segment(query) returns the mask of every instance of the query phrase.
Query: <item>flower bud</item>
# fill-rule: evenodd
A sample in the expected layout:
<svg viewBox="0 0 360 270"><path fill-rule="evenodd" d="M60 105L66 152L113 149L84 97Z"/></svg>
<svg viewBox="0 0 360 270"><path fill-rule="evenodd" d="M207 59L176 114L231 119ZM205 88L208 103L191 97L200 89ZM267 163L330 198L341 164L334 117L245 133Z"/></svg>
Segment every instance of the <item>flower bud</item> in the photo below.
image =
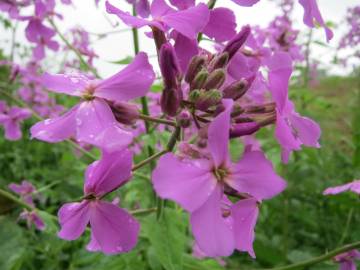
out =
<svg viewBox="0 0 360 270"><path fill-rule="evenodd" d="M237 103L234 103L231 114L231 117L234 118L240 115L246 111Z"/></svg>
<svg viewBox="0 0 360 270"><path fill-rule="evenodd" d="M200 96L200 92L201 94L200 90L196 89L192 91L191 91L189 95L189 101L191 102L195 102Z"/></svg>
<svg viewBox="0 0 360 270"><path fill-rule="evenodd" d="M200 95L199 96L196 100L195 103L195 107L200 110L202 111L206 111L208 108L216 105L221 102L222 99L222 95L220 91L216 89L212 89L208 91L200 91Z"/></svg>
<svg viewBox="0 0 360 270"><path fill-rule="evenodd" d="M206 70L202 70L196 75L194 79L191 83L190 86L190 90L197 89L201 89L205 83L209 75L207 71Z"/></svg>
<svg viewBox="0 0 360 270"><path fill-rule="evenodd" d="M162 93L160 102L162 110L164 113L170 116L175 116L180 106L180 104L182 100L182 92L177 89L173 88L165 88Z"/></svg>
<svg viewBox="0 0 360 270"><path fill-rule="evenodd" d="M223 52L223 53L218 54L214 56L214 57L210 62L208 66L208 71L211 72L216 69L223 68L225 68L228 63L229 59L229 55L227 52Z"/></svg>
<svg viewBox="0 0 360 270"><path fill-rule="evenodd" d="M163 78L165 88L177 88L178 86L178 78L180 75L180 69L175 51L173 47L170 43L166 43L164 44L163 44L160 50L159 61L160 68Z"/></svg>
<svg viewBox="0 0 360 270"><path fill-rule="evenodd" d="M233 57L246 41L251 31L250 27L247 25L248 26L244 26L242 29L233 39L229 41L223 50L223 52L228 52L229 54L229 60Z"/></svg>
<svg viewBox="0 0 360 270"><path fill-rule="evenodd" d="M191 124L191 116L189 112L187 111L182 111L177 117L176 119L178 124L183 128L188 128Z"/></svg>
<svg viewBox="0 0 360 270"><path fill-rule="evenodd" d="M225 81L226 75L225 76L225 71L222 69L217 69L213 71L212 71L208 77L203 87L203 88L207 90L212 89L218 89L222 86Z"/></svg>
<svg viewBox="0 0 360 270"><path fill-rule="evenodd" d="M158 28L154 26L153 28L152 26L152 32L156 47L158 52L159 52L163 44L167 43L167 40L164 32Z"/></svg>
<svg viewBox="0 0 360 270"><path fill-rule="evenodd" d="M233 125L230 129L230 138L234 138L252 134L259 130L261 126L258 123L254 122L250 122L248 123L240 123Z"/></svg>
<svg viewBox="0 0 360 270"><path fill-rule="evenodd" d="M236 81L234 82L224 88L223 93L224 98L230 98L234 100L236 100L243 96L246 92L248 88L247 89L248 82L244 79L240 79L242 80Z"/></svg>
<svg viewBox="0 0 360 270"><path fill-rule="evenodd" d="M191 60L188 66L187 71L185 77L185 81L190 84L194 79L199 72L201 71L204 66L206 60L206 56L199 55L195 55Z"/></svg>
<svg viewBox="0 0 360 270"><path fill-rule="evenodd" d="M256 105L250 106L245 109L246 113L256 114L261 113L268 113L275 112L276 106L276 105L273 101L272 103L268 103L261 105Z"/></svg>
<svg viewBox="0 0 360 270"><path fill-rule="evenodd" d="M115 102L111 104L110 105L110 106L114 115L116 120L121 123L126 125L130 125L134 124L139 117L139 111L136 105L127 103L125 102Z"/></svg>

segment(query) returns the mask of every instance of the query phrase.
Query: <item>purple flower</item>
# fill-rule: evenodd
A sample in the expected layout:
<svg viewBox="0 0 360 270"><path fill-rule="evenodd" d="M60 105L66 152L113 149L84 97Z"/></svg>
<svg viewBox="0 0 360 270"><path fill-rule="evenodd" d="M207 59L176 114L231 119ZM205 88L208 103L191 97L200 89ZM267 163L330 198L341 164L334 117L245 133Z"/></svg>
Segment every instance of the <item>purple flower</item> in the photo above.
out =
<svg viewBox="0 0 360 270"><path fill-rule="evenodd" d="M277 114L275 135L282 148L282 159L284 163L288 163L289 156L292 151L297 151L301 149L301 145L318 148L320 146L318 142L321 134L321 130L318 124L309 118L301 116L295 111L293 103L288 98L288 91L289 81L292 71L292 61L290 56L286 53L282 52L278 52L268 59L267 64L269 71L269 88L272 94L277 107Z"/></svg>
<svg viewBox="0 0 360 270"><path fill-rule="evenodd" d="M102 81L90 80L83 76L65 75L53 75L45 74L42 78L43 84L52 91L69 95L82 97L82 101L62 116L40 122L35 125L31 128L32 137L52 143L58 142L74 136L77 141L91 144L110 151L127 146L132 140L132 133L122 128L115 118L107 101L120 102L140 97L146 94L150 87L155 77L152 67L149 63L146 53L139 53L130 65L111 77Z"/></svg>
<svg viewBox="0 0 360 270"><path fill-rule="evenodd" d="M249 7L254 5L260 1L261 0L232 0L232 1L241 6Z"/></svg>
<svg viewBox="0 0 360 270"><path fill-rule="evenodd" d="M226 187L241 193L249 194L256 200L268 199L282 191L286 185L283 179L276 175L271 164L260 151L245 152L241 160L235 164L231 162L228 150L230 119L233 101L226 99L222 101L226 109L215 118L208 128L208 144L209 156L197 159L185 158L179 158L171 153L167 154L160 158L157 168L153 172L153 181L154 187L159 196L166 199L172 199L178 203L191 214L191 220L192 230L197 244L204 253L211 257L231 255L234 248L240 247L234 236L232 221L223 217L223 209L222 205L225 197L223 193Z"/></svg>
<svg viewBox="0 0 360 270"><path fill-rule="evenodd" d="M171 28L192 40L196 38L198 33L205 27L209 19L209 11L206 5L202 3L185 10L177 11L167 5L164 0L154 0L151 5L150 10L152 19L146 19L134 17L130 13L122 11L109 3L109 1L106 2L106 8L108 13L117 15L123 22L129 26L139 28L146 26L155 27L164 32L166 32Z"/></svg>
<svg viewBox="0 0 360 270"><path fill-rule="evenodd" d="M330 187L326 189L323 193L325 195L333 195L341 193L347 191L351 191L355 193L360 194L360 180L353 180L355 181L346 184L334 187Z"/></svg>
<svg viewBox="0 0 360 270"><path fill-rule="evenodd" d="M29 211L25 210L20 214L19 219L20 220L26 220L28 228L30 228L33 223L37 229L41 231L45 229L45 224L43 221L36 212L35 210L33 211Z"/></svg>
<svg viewBox="0 0 360 270"><path fill-rule="evenodd" d="M32 194L37 191L36 190L34 186L29 182L25 180L24 179L20 185L18 184L12 183L8 185L9 189L16 193L20 195L21 199L31 206L34 206Z"/></svg>
<svg viewBox="0 0 360 270"><path fill-rule="evenodd" d="M334 257L334 261L339 263L340 265L339 270L356 270L356 265L355 260L360 260L360 252L357 250L352 250L338 255Z"/></svg>
<svg viewBox="0 0 360 270"><path fill-rule="evenodd" d="M303 6L304 10L304 14L303 21L307 26L311 27L315 27L315 22L317 23L324 28L326 34L326 38L328 42L333 38L333 32L326 25L323 19L317 4L316 0L299 0L299 3Z"/></svg>
<svg viewBox="0 0 360 270"><path fill-rule="evenodd" d="M149 17L150 13L150 5L148 0L125 0L129 3L133 5L134 5L136 12L139 15L143 18L145 18Z"/></svg>
<svg viewBox="0 0 360 270"><path fill-rule="evenodd" d="M85 230L86 226L90 223L91 227L91 239L86 248L90 251L100 251L106 254L115 254L129 251L134 247L137 241L139 230L139 224L130 214L112 203L102 200L102 197L113 190L125 184L131 178L132 155L130 151L125 150L121 152L103 153L102 159L91 164L86 171L84 190L84 199L80 202L68 203L63 205L58 212L59 221L61 228L58 234L59 237L66 240L76 240Z"/></svg>
<svg viewBox="0 0 360 270"><path fill-rule="evenodd" d="M0 111L0 125L4 126L5 132L5 138L9 140L19 140L22 136L20 123L24 120L30 117L31 117L31 112L27 109L22 108L14 106L2 113Z"/></svg>

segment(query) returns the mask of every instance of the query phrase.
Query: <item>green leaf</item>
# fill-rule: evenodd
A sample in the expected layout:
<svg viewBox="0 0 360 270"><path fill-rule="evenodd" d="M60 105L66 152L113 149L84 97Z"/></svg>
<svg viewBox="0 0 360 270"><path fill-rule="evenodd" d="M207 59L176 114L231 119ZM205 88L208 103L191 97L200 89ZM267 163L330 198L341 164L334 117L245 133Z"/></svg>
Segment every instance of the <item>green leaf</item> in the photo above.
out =
<svg viewBox="0 0 360 270"><path fill-rule="evenodd" d="M0 241L1 245L0 260L1 270L17 270L22 268L23 260L25 254L26 240L25 242L23 231L14 221L4 217L0 217Z"/></svg>
<svg viewBox="0 0 360 270"><path fill-rule="evenodd" d="M152 253L165 269L170 270L178 270L183 269L183 255L186 250L186 233L187 221L184 213L167 208L166 207L160 220L157 220L155 215L148 216L144 221L142 225L145 237L149 240L154 252ZM154 264L154 258L152 258Z"/></svg>

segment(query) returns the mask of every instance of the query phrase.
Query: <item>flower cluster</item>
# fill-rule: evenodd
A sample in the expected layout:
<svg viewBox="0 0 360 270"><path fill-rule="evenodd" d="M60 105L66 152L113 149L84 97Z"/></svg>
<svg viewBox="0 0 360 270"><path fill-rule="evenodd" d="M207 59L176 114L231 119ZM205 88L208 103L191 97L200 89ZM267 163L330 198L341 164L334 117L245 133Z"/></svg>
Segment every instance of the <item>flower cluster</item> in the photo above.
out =
<svg viewBox="0 0 360 270"><path fill-rule="evenodd" d="M304 146L319 147L320 127L312 120L297 113L294 105L288 95L289 82L293 69L293 62L301 57L294 45L296 35L286 18L280 18L269 27L271 38L266 43L260 33L246 24L237 32L236 16L232 10L190 0L183 1L171 0L169 5L165 0L141 1L127 1L135 7L133 15L106 1L106 11L133 29L147 27L147 36L153 39L157 51L162 83L162 94L148 94L155 80L155 73L145 53L139 52L128 66L106 79L95 78L87 74L76 73L54 75L46 73L37 78L38 84L52 92L78 97L80 102L60 116L53 116L34 125L31 129L31 137L54 144L69 139L99 148L102 153L101 159L89 165L85 173L84 194L82 201L64 204L57 213L61 227L59 237L68 240L77 239L85 230L89 223L91 228L91 240L87 247L88 251L100 251L107 254L127 252L136 246L140 225L129 213L104 199L106 195L116 190L131 179L133 171L158 158L158 162L151 176L153 187L159 197L175 201L189 213L196 248L204 256L214 257L231 255L236 250L247 252L255 258L253 247L256 223L263 201L273 198L285 189L286 183L275 171L271 162L266 158L256 137L258 131L271 125L275 126L275 137L282 149L282 162L288 162L292 151L298 151ZM138 151L142 144L135 143L136 136L149 130L139 125L137 130L132 129L141 119L163 125L173 133L164 149L138 164L132 165L133 153ZM55 49L54 34L43 23L43 19L54 13L54 6L50 0L47 6L41 1L35 1L35 16L29 17L27 31L30 41L37 44L34 53L35 59L42 59L45 46ZM325 28L328 40L333 35L323 21L315 0L299 0L305 11L304 22L312 28L315 21ZM77 32L82 37L74 42L77 52L89 56L89 64L95 55L89 48L87 35ZM150 112L157 115L161 113L164 117L160 118L142 114L134 103L136 99L151 96ZM237 140L245 144L241 159L234 162L229 153L229 140ZM214 49L210 51L199 45L204 35L214 43ZM260 0L232 0L241 6L251 6ZM14 11L10 5L7 10L11 16L19 17L17 4Z"/></svg>
<svg viewBox="0 0 360 270"><path fill-rule="evenodd" d="M9 184L9 189L16 193L20 195L20 197L25 203L31 207L35 207L34 201L34 197L38 197L40 195L39 194L33 185L29 182L25 180L19 185L14 183ZM29 226L29 229L33 223L37 229L40 230L44 230L45 228L45 224L43 221L36 212L36 210L32 210L30 211L24 208L23 212L20 213L19 218L21 220L26 220L28 228Z"/></svg>

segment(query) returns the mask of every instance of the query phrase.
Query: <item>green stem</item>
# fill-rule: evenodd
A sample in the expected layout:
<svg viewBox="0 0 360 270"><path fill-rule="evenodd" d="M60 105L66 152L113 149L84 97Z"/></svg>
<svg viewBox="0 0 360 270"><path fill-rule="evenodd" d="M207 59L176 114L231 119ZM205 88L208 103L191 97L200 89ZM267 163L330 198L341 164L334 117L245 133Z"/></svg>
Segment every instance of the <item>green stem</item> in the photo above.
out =
<svg viewBox="0 0 360 270"><path fill-rule="evenodd" d="M55 186L62 182L63 181L58 180L60 181L56 181L52 183L42 187L36 190L33 194L37 194L42 192L53 187L54 186Z"/></svg>
<svg viewBox="0 0 360 270"><path fill-rule="evenodd" d="M168 150L164 149L166 150L163 150L159 152L154 154L149 157L138 163L133 166L132 171L135 171L141 168L147 164L151 162L161 156L168 152Z"/></svg>
<svg viewBox="0 0 360 270"><path fill-rule="evenodd" d="M334 257L339 254L355 249L360 247L360 241L352 243L351 243L326 253L318 257L301 262L284 266L273 268L270 269L273 270L285 270L300 269L308 267L322 262L330 259Z"/></svg>
<svg viewBox="0 0 360 270"><path fill-rule="evenodd" d="M339 242L339 245L343 244L347 236L350 226L351 221L353 216L354 208L355 207L352 207L349 212L348 215L346 223L344 230L342 234L342 236Z"/></svg>
<svg viewBox="0 0 360 270"><path fill-rule="evenodd" d="M80 52L71 44L61 32L55 23L52 19L48 18L48 20L51 25L64 43L65 43L68 48L74 52L83 66L84 66L90 71L98 78L100 78L100 77L95 68L94 68L87 63Z"/></svg>
<svg viewBox="0 0 360 270"><path fill-rule="evenodd" d="M141 114L140 114L139 118L144 120L146 121L158 123L168 125L176 127L174 126L176 126L176 122L169 120L159 118L155 118L147 115Z"/></svg>
<svg viewBox="0 0 360 270"><path fill-rule="evenodd" d="M0 189L0 195L14 202L30 211L35 209L35 208L26 203L12 194L2 189Z"/></svg>

